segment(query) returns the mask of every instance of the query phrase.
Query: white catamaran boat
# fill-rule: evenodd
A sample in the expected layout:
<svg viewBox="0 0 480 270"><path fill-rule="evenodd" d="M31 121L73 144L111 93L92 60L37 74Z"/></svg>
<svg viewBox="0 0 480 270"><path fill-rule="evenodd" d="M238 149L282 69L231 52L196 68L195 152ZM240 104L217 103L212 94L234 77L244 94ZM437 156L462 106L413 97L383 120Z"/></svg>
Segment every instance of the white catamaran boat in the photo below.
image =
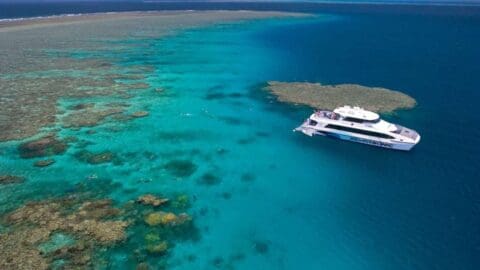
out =
<svg viewBox="0 0 480 270"><path fill-rule="evenodd" d="M399 150L403 150L408 151L420 141L420 136L416 131L382 120L378 114L358 107L343 106L335 109L334 111L322 110L316 111L300 126L293 131L300 131L309 136L317 135L328 136L350 141Z"/></svg>

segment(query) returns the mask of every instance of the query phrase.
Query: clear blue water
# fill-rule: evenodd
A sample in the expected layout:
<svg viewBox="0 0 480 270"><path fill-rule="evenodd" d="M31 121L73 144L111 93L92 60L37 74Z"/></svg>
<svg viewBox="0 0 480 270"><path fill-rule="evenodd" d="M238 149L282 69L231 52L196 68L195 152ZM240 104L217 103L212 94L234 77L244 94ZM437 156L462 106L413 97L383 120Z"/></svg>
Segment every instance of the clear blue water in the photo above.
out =
<svg viewBox="0 0 480 270"><path fill-rule="evenodd" d="M189 30L170 37L146 40L148 46L124 52L113 59L118 66L149 62L156 68L146 79L153 87L166 89L164 95L149 90L135 96L132 110L147 109L151 115L131 122L113 124L116 132L106 126L98 126L96 135L88 135L83 131L61 130L60 137L72 135L94 143L86 148L91 151L112 150L126 161L121 165L90 165L78 162L72 155L78 150L72 147L51 166L40 170L31 167L31 160L18 159L14 143L2 144L1 170L28 176L29 181L21 186L8 186L0 190L0 203L46 193L58 194L93 174L114 183L109 195L119 204L146 192L165 194L187 193L194 200L190 210L200 230L200 240L177 243L172 252L168 267L174 269L411 269L478 269L480 246L480 186L479 181L480 129L477 123L476 104L479 99L480 19L476 17L360 14L321 15L314 18L258 21ZM323 138L311 138L290 132L311 110L273 102L259 89L267 80L355 83L401 90L416 98L419 104L414 110L399 112L386 118L418 130L423 140L412 152L404 153ZM131 269L135 263L131 258L130 242L105 255L112 269ZM163 169L163 165L174 159L189 160L198 166L193 176L177 179ZM204 173L213 173L221 182L211 186L200 184ZM94 57L99 55L86 52L71 52L77 57ZM148 150L159 157L151 161L143 155ZM130 238L143 237L135 231L130 231ZM191 253L196 255L196 261L185 260ZM67 106L75 100L62 100L62 106ZM246 255L244 259L235 259L240 254Z"/></svg>

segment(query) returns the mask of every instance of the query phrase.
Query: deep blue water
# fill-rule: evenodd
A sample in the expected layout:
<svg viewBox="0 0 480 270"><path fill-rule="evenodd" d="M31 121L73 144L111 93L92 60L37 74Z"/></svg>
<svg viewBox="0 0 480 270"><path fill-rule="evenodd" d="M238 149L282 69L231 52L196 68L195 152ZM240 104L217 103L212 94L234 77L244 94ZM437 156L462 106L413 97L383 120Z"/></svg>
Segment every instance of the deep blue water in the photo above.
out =
<svg viewBox="0 0 480 270"><path fill-rule="evenodd" d="M347 210L346 221L355 234L368 232L369 238L364 240L375 249L375 254L392 252L404 260L389 261L394 264L387 268L473 269L478 268L479 240L479 203L480 129L476 124L479 119L475 112L480 95L480 67L478 63L480 52L477 48L480 41L478 18L462 18L403 15L355 15L328 22L297 24L266 31L258 34L258 38L267 46L281 55L284 60L278 68L278 79L297 81L320 81L326 83L354 83L398 89L415 97L420 105L412 112L402 112L390 118L416 128L422 135L422 141L412 153L396 155L372 150L347 146L341 151L335 146L320 146L339 158L338 162L357 168L348 173L348 184L351 189L348 200L353 207ZM410 252L417 260L408 257Z"/></svg>
<svg viewBox="0 0 480 270"><path fill-rule="evenodd" d="M159 96L151 91L134 97L135 107L150 110L150 116L131 123L120 124L116 133L103 126L95 128L97 134L92 137L75 130L61 130L60 135L95 141L88 149L92 151L108 149L120 154L138 153L122 166L81 164L73 158L74 148L58 158L53 166L40 171L31 167L31 161L18 159L14 144L3 145L0 170L29 176L26 188L37 188L43 180L68 185L94 173L101 178L110 178L121 187L110 195L116 202L124 202L146 192L170 193L183 192L197 198L190 211L201 229L202 240L194 243L179 243L172 252L175 263L192 252L198 256L197 262L172 264L177 269L212 269L211 259L219 256L226 259L239 252L247 256L235 269L478 269L480 265L480 186L479 180L480 132L477 110L480 81L480 17L457 14L427 14L368 11L343 12L304 19L271 20L188 30L166 38L143 40L150 46L110 54L115 64L125 66L147 62L156 66L147 79L152 86L166 88L169 96ZM311 138L290 132L310 113L309 109L270 102L258 87L267 80L351 83L390 88L406 92L419 102L414 110L398 112L386 118L419 131L423 140L412 152L404 153L322 138ZM189 178L175 182L160 166L173 154L179 158L188 159L198 165L198 170ZM127 258L132 248L123 246L108 258L114 269L134 267ZM220 184L209 187L196 184L202 174L213 171L221 180ZM5 189L0 202L14 200L26 191L17 188ZM252 251L252 244L259 241L268 244L268 252L261 254ZM151 161L140 157L145 148L159 154L159 160ZM96 58L99 53L72 51L72 57ZM211 99L205 97L220 92L228 97ZM65 107L79 101L66 99L59 104ZM240 180L245 173L255 179L247 183ZM227 149L225 156L217 156L218 149ZM210 209L205 216L198 214L202 208ZM144 178L152 178L153 182L139 183ZM167 134L178 134L172 141Z"/></svg>

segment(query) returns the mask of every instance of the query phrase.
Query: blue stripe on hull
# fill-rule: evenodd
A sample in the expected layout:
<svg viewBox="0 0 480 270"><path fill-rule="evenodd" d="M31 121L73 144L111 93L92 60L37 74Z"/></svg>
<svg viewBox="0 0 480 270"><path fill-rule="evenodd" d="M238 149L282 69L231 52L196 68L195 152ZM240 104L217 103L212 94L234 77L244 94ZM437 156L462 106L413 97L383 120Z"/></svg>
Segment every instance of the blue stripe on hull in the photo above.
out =
<svg viewBox="0 0 480 270"><path fill-rule="evenodd" d="M347 135L325 132L325 134L333 138L360 143L386 148L395 149L393 145L393 144L376 141L372 140L355 137L354 137Z"/></svg>

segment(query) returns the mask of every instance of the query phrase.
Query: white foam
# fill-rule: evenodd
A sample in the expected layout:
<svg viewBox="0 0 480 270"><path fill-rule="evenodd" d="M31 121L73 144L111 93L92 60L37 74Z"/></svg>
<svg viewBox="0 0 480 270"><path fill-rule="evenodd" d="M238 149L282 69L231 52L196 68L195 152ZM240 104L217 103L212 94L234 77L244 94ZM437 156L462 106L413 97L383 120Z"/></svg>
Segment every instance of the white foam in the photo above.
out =
<svg viewBox="0 0 480 270"><path fill-rule="evenodd" d="M0 19L0 23L3 22L12 22L23 21L38 20L42 20L54 18L73 17L85 15L87 14L77 13L73 13L71 14L53 15L49 16L45 16L29 17L12 18ZM87 13L90 14L94 14L92 13Z"/></svg>

